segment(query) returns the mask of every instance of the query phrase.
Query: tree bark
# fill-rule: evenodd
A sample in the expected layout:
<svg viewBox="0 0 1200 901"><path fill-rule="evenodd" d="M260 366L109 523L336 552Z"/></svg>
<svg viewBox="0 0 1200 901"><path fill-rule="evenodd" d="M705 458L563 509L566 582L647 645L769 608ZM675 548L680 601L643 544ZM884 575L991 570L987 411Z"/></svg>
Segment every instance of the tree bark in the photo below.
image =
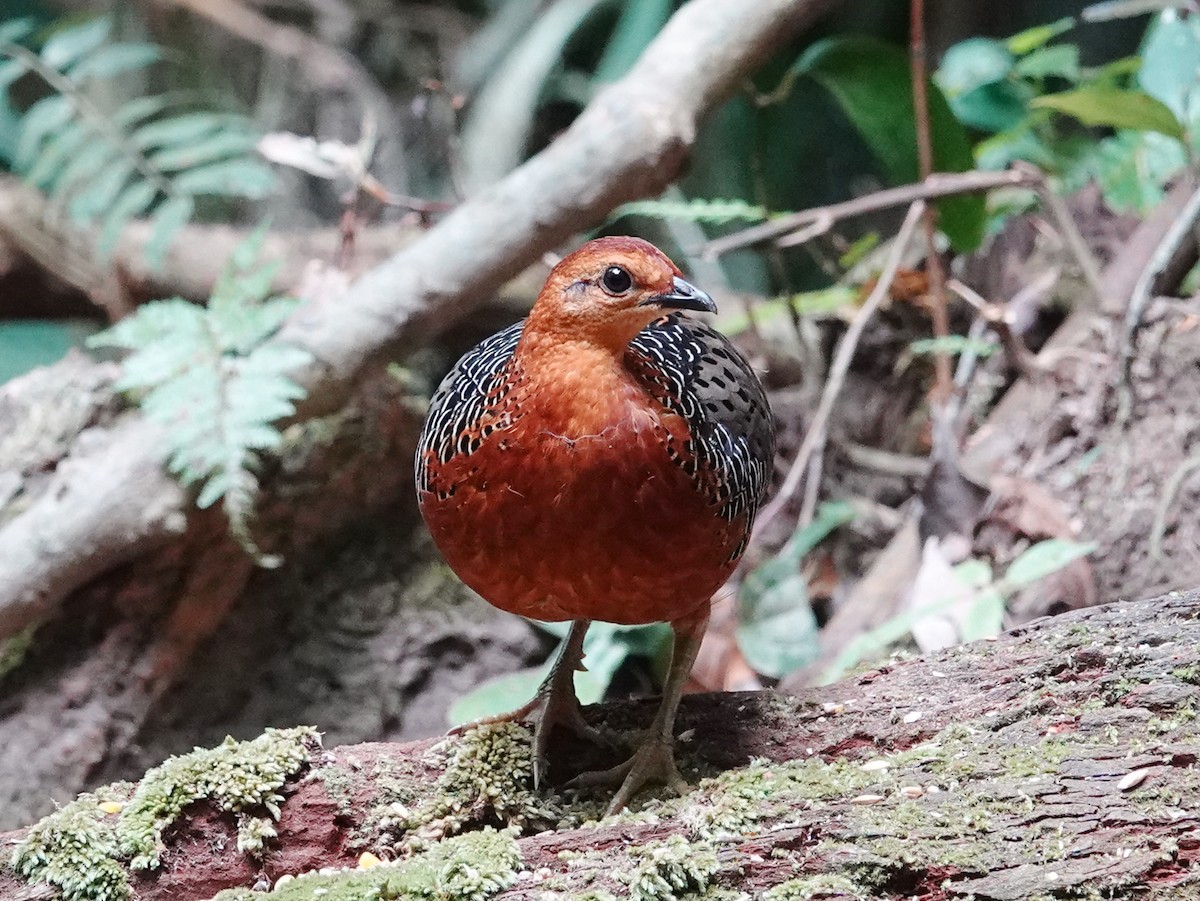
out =
<svg viewBox="0 0 1200 901"><path fill-rule="evenodd" d="M1194 713L1200 700L1200 595L1199 591L1070 612L1004 635L921 659L894 660L841 682L792 697L765 692L690 696L681 708L679 754L697 787L682 799L640 800L641 812L579 828L604 799L578 800L553 788L541 800L555 813L531 816L520 831L521 867L499 898L541 898L544 892L608 891L625 896L629 879L646 873L646 846L675 848L702 869L693 888L722 888L756 897L785 882L775 897L875 897L965 898L1018 901L1053 897L1180 898L1200 890L1200 843L1196 832L1200 787L1200 734ZM423 825L410 820L408 833L380 820L382 809L397 818L396 796L420 810L449 789L438 763L473 735L451 737L440 753L430 740L407 745L366 744L331 749L289 779L275 838L260 860L237 852L232 818L199 801L167 832L162 869L132 881L138 900L206 898L221 888L248 887L321 867L354 867L362 851L392 858ZM550 778L557 784L580 769L613 763L614 753L568 739L554 744ZM503 825L515 802L501 794L460 807L457 820L435 824L441 832ZM607 703L587 711L590 722L619 729L646 725L653 702ZM25 890L11 873L0 877L0 896L16 898ZM501 764L492 783L503 786L515 776Z"/></svg>

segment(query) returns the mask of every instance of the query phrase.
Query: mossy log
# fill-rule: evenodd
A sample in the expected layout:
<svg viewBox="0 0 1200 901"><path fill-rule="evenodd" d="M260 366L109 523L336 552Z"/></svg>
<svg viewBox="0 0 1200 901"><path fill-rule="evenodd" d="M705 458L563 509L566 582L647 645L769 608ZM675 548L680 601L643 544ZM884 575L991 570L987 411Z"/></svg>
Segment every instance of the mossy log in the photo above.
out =
<svg viewBox="0 0 1200 901"><path fill-rule="evenodd" d="M522 726L489 726L437 741L318 748L307 730L281 730L257 741L173 759L135 785L107 786L30 830L2 836L19 851L0 876L0 899L54 897L48 884L23 881L13 867L71 886L66 897L164 899L250 898L256 889L280 898L683 898L970 898L995 901L1064 898L1200 898L1200 591L1073 612L928 658L897 660L796 697L766 692L691 696L682 705L678 753L696 788L684 798L642 796L620 817L601 820L604 797L531 789L528 733ZM609 764L616 753L563 738L553 748L551 780L559 785L579 769ZM589 719L616 733L648 723L652 701L611 703L588 709ZM93 838L110 851L108 856L78 852ZM101 881L71 867L85 859Z"/></svg>

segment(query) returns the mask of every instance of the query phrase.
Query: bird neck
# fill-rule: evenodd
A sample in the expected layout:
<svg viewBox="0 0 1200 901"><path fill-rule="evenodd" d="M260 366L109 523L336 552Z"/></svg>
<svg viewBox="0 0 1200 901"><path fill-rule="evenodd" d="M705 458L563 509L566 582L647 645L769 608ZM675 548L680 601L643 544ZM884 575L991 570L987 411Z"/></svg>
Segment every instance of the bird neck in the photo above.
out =
<svg viewBox="0 0 1200 901"><path fill-rule="evenodd" d="M553 333L542 333L535 329L524 333L513 358L531 393L539 399L539 404L555 411L554 415L563 419L560 425L564 432L590 433L624 415L627 407L639 394L641 388L624 364L624 347L618 351L607 345L576 336L565 338Z"/></svg>

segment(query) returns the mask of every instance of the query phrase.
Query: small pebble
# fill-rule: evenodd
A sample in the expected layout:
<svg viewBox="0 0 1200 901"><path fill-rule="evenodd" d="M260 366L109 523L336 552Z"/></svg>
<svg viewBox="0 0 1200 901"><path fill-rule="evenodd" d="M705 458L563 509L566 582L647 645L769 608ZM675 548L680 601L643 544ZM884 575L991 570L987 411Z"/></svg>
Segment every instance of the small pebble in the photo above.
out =
<svg viewBox="0 0 1200 901"><path fill-rule="evenodd" d="M923 711L912 711L903 717L903 722L906 724L911 724L920 720L924 715Z"/></svg>
<svg viewBox="0 0 1200 901"><path fill-rule="evenodd" d="M850 803L858 805L871 805L879 803L884 800L883 796L876 794L863 794L851 799Z"/></svg>
<svg viewBox="0 0 1200 901"><path fill-rule="evenodd" d="M860 767L864 771L879 771L888 769L890 765L889 761L881 758L877 758L866 762Z"/></svg>
<svg viewBox="0 0 1200 901"><path fill-rule="evenodd" d="M899 791L903 796L909 799L917 799L921 797L925 794L925 789L918 785L907 785L900 788Z"/></svg>
<svg viewBox="0 0 1200 901"><path fill-rule="evenodd" d="M1142 784L1149 774L1149 769L1142 768L1128 773L1118 782L1118 789L1121 791L1128 791Z"/></svg>

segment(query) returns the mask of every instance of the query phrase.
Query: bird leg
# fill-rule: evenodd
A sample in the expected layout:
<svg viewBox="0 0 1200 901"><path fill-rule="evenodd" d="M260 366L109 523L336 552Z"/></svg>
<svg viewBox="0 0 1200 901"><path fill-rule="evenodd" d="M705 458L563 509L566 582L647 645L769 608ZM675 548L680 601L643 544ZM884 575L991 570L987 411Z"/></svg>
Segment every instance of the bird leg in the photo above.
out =
<svg viewBox="0 0 1200 901"><path fill-rule="evenodd" d="M620 812L644 785L651 782L663 782L674 792L682 795L689 787L680 775L674 759L673 728L682 691L698 652L707 622L706 615L697 621L673 622L674 642L671 662L661 702L647 735L634 755L626 762L608 770L581 774L568 784L573 787L620 785L606 812L606 816Z"/></svg>
<svg viewBox="0 0 1200 901"><path fill-rule="evenodd" d="M607 738L584 720L574 686L574 673L583 669L583 644L590 620L574 620L566 640L548 675L530 701L513 711L477 721L470 726L504 722L534 722L533 755L533 780L535 790L540 787L546 772L550 736L555 726L563 726L582 738L602 744L611 744Z"/></svg>

